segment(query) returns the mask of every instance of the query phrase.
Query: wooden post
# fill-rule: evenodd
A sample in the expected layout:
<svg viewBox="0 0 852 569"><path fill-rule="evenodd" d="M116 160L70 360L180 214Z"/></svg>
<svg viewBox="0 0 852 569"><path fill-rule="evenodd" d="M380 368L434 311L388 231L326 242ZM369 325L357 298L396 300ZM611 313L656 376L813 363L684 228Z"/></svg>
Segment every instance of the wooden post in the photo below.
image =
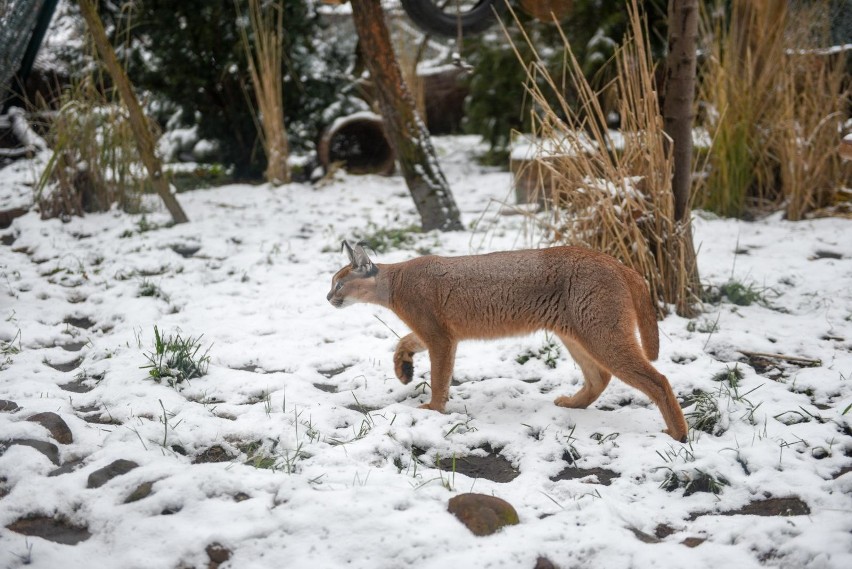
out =
<svg viewBox="0 0 852 569"><path fill-rule="evenodd" d="M154 151L155 143L145 116L133 91L128 77L119 63L114 50L108 40L103 24L98 15L92 0L79 0L82 15L93 37L98 52L115 84L128 111L131 126L140 156L149 173L150 179L176 224L187 222L188 218L176 198L171 192L168 182L162 173L162 166Z"/></svg>

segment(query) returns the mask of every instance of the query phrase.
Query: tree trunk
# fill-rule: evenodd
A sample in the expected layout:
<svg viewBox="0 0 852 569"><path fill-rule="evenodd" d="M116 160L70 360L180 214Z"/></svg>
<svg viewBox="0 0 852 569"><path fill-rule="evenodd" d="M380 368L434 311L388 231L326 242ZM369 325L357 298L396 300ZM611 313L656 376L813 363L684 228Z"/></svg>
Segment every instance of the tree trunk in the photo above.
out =
<svg viewBox="0 0 852 569"><path fill-rule="evenodd" d="M674 167L672 182L675 222L683 240L679 245L683 248L682 255L688 287L693 297L700 296L700 285L690 223L691 163L693 149L692 132L694 95L696 83L696 55L699 9L698 0L668 0L668 55L666 61L666 79L663 110L666 132L672 140ZM677 313L683 316L693 314L692 304L695 299L677 299Z"/></svg>
<svg viewBox="0 0 852 569"><path fill-rule="evenodd" d="M674 163L673 188L675 203L675 219L682 222L688 213L691 184L691 174L693 105L696 80L696 53L698 26L698 0L670 0L668 11L668 55L666 61L666 80L664 100L665 131L672 138Z"/></svg>
<svg viewBox="0 0 852 569"><path fill-rule="evenodd" d="M392 47L380 0L351 0L354 22L367 68L375 85L380 111L384 119L387 133L398 160L408 187L421 218L422 228L426 230L439 229L443 231L463 229L458 210L446 180L438 164L437 158L424 122L416 112L413 99L404 81Z"/></svg>
<svg viewBox="0 0 852 569"><path fill-rule="evenodd" d="M124 70L118 61L114 50L108 40L103 26L92 0L79 0L81 13L93 38L98 51L127 109L131 126L140 156L149 174L152 184L161 198L176 224L187 222L188 218L170 189L168 182L162 171L162 166L154 151L154 139L144 114L134 93L130 82Z"/></svg>

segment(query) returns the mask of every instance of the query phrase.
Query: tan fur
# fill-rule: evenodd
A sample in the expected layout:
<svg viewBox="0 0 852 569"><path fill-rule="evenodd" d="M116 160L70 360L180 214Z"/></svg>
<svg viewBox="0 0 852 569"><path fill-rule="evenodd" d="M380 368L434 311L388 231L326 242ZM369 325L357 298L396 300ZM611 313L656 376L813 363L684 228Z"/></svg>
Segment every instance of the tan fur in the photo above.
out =
<svg viewBox="0 0 852 569"><path fill-rule="evenodd" d="M352 264L340 270L333 278L329 301L338 308L359 301L388 307L413 331L400 340L394 356L395 373L404 384L413 379L413 354L427 349L430 353L432 398L425 408L443 411L447 400L457 344L460 340L493 338L530 333L544 328L559 336L581 369L586 383L574 396L556 398L556 405L582 409L596 400L613 375L646 394L659 407L670 435L680 441L687 437L687 425L668 380L649 363L659 352L658 329L653 305L643 277L609 256L576 246L457 257L426 256L395 264L373 264L360 247L347 247ZM641 348L635 333L637 326L642 342Z"/></svg>

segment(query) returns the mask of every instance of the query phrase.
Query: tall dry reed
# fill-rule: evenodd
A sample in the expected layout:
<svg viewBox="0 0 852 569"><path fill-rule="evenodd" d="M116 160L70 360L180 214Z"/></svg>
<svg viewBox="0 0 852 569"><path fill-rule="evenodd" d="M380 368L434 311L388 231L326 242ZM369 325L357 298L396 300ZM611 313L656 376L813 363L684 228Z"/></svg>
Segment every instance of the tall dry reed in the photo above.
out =
<svg viewBox="0 0 852 569"><path fill-rule="evenodd" d="M529 93L532 98L536 145L534 161L550 173L546 213L533 215L531 219L553 243L579 244L610 254L647 277L653 298L660 303L674 304L679 314L691 314L700 296L689 223L676 224L671 181L673 168L672 155L659 105L646 23L635 0L628 4L630 14L630 29L612 64L615 68L615 79L606 87L620 104L621 132L615 133L606 128L606 113L599 102L605 97L589 84L564 35L565 76L553 78L529 41L534 57L527 64ZM575 107L569 104L565 95L567 89L574 93ZM664 312L664 304L658 304L660 313Z"/></svg>
<svg viewBox="0 0 852 569"><path fill-rule="evenodd" d="M845 170L840 155L838 125L845 121L849 101L848 78L845 74L847 52L826 49L830 35L828 2L816 2L808 5L796 5L790 16L787 28L787 45L784 58L784 71L779 80L780 116L774 138L780 169L780 180L785 200L785 216L791 220L798 220L835 205L841 189L852 185L849 168Z"/></svg>
<svg viewBox="0 0 852 569"><path fill-rule="evenodd" d="M242 45L247 57L256 106L249 100L267 160L266 180L274 184L285 184L290 182L290 171L288 163L289 147L284 120L283 97L283 72L284 8L280 1L266 2L262 0L248 0L248 26L239 26ZM239 14L239 0L234 1Z"/></svg>
<svg viewBox="0 0 852 569"><path fill-rule="evenodd" d="M774 87L782 68L784 40L784 26L787 10L785 2L748 1L734 0L729 13L717 2L703 20L703 36L713 38L707 45L707 57L701 71L702 79L698 98L707 104L708 128L712 141L709 159L709 171L699 201L700 206L725 216L742 216L748 209L776 207L782 197L777 182L777 168L766 152L766 125L776 122L779 109L778 92Z"/></svg>
<svg viewBox="0 0 852 569"><path fill-rule="evenodd" d="M703 32L706 56L700 72L699 98L704 108L705 124L712 140L707 171L698 202L699 206L726 216L743 216L783 208L790 219L800 219L814 210L828 206L842 186L838 126L843 120L849 93L844 90L845 52L831 53L818 49L828 37L827 2L788 6L787 2L734 0L728 12L719 0L703 16Z"/></svg>

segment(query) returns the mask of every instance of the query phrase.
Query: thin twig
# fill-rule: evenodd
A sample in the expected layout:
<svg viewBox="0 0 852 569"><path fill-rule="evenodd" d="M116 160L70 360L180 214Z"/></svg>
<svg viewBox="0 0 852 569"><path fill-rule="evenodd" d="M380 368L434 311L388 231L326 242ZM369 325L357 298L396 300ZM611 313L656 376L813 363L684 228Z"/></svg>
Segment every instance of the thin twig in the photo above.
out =
<svg viewBox="0 0 852 569"><path fill-rule="evenodd" d="M401 339L401 336L394 331L390 326L377 315L374 314L374 317L386 327L399 339Z"/></svg>
<svg viewBox="0 0 852 569"><path fill-rule="evenodd" d="M777 359L792 362L799 362L814 367L823 365L821 360L802 357L768 353L742 350L736 350L740 353L748 357L759 357Z"/></svg>

